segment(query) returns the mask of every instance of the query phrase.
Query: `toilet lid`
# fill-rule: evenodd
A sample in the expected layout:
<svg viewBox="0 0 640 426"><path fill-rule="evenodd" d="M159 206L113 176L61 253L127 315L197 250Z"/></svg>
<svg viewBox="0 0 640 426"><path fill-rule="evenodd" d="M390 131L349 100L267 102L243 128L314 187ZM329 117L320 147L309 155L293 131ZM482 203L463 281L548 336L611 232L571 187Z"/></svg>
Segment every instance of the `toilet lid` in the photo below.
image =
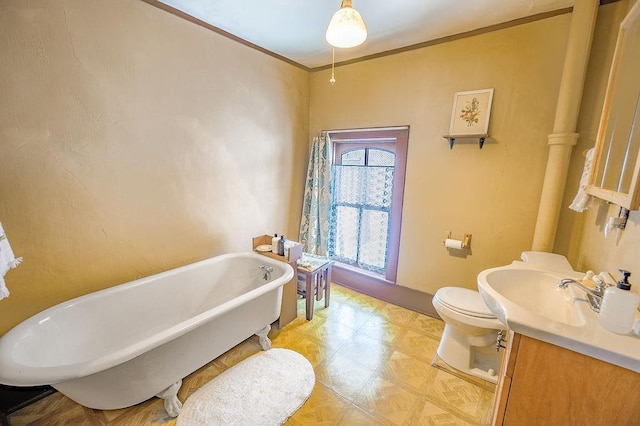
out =
<svg viewBox="0 0 640 426"><path fill-rule="evenodd" d="M444 305L453 310L474 317L494 319L496 317L488 308L477 291L459 287L445 287L438 290L435 297Z"/></svg>

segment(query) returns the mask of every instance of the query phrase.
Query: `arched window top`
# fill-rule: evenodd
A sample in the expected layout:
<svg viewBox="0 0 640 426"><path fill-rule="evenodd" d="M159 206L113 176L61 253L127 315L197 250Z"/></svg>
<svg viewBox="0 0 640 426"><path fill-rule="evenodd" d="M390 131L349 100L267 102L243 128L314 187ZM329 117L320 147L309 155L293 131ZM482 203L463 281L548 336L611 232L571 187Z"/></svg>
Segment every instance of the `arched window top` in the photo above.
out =
<svg viewBox="0 0 640 426"><path fill-rule="evenodd" d="M368 160L367 165L372 166L395 166L395 154L393 151L381 149L377 149L369 149L368 156Z"/></svg>
<svg viewBox="0 0 640 426"><path fill-rule="evenodd" d="M351 149L346 151L342 153L341 158L341 164L347 166L365 166L365 158L366 148L357 148L355 149Z"/></svg>
<svg viewBox="0 0 640 426"><path fill-rule="evenodd" d="M349 149L343 152L340 157L340 164L344 166L388 166L393 167L395 164L395 152L391 150L375 148L356 148L352 149Z"/></svg>

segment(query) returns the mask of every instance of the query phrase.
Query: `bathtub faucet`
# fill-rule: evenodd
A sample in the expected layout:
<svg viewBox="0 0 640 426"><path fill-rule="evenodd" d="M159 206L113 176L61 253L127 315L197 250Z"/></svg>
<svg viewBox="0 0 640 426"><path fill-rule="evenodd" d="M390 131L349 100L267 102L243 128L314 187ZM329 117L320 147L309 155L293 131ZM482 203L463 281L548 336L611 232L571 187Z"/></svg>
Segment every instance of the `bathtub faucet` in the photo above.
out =
<svg viewBox="0 0 640 426"><path fill-rule="evenodd" d="M260 265L259 268L263 273L263 279L267 281L271 279L271 273L273 272L273 268L272 266L264 265Z"/></svg>

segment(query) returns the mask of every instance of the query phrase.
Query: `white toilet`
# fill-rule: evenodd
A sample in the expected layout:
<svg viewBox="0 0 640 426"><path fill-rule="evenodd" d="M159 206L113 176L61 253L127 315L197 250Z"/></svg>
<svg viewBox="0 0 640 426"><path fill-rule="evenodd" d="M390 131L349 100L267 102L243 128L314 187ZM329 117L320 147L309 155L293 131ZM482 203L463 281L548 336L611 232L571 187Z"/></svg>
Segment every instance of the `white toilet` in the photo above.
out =
<svg viewBox="0 0 640 426"><path fill-rule="evenodd" d="M491 382L496 383L501 361L502 352L496 350L497 345L498 332L507 328L492 313L485 304L479 292L465 288L455 287L445 287L438 290L434 296L432 302L435 309L445 323L445 328L437 352L437 356L448 365L455 369L468 374ZM521 253L522 262L551 271L563 273L574 272L572 267L564 256L552 253L531 251Z"/></svg>
<svg viewBox="0 0 640 426"><path fill-rule="evenodd" d="M436 355L449 366L464 373L492 382L496 384L501 360L501 353L496 350L497 337L499 331L506 328L488 309L478 292L470 289L457 287L445 287L438 290L434 296L432 302L435 309L445 323L445 328Z"/></svg>

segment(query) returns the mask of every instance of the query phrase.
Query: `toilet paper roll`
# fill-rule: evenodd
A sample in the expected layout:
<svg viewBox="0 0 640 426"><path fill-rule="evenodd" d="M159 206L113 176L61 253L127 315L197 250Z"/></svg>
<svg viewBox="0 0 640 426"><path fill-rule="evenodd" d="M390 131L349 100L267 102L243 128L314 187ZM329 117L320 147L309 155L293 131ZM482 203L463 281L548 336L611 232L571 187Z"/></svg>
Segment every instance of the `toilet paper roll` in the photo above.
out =
<svg viewBox="0 0 640 426"><path fill-rule="evenodd" d="M462 249L463 247L463 241L459 240L451 239L447 238L445 241L445 247L453 249Z"/></svg>

